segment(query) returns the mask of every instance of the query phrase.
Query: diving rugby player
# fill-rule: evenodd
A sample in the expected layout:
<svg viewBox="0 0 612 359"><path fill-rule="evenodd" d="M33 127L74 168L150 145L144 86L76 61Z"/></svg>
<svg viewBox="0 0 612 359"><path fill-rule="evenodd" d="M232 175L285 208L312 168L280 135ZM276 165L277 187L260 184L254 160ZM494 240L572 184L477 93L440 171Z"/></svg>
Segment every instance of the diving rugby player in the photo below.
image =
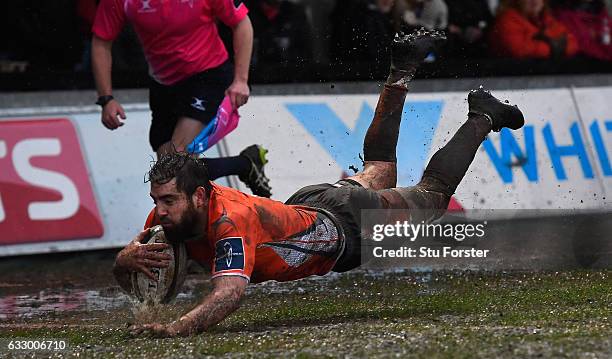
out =
<svg viewBox="0 0 612 359"><path fill-rule="evenodd" d="M417 209L426 211L426 221L432 221L444 213L451 197L464 176L482 142L490 131L499 131L504 127L517 130L525 123L519 108L501 102L482 89L470 92L468 97L469 111L467 120L447 144L434 155L428 164L420 182L414 187L396 187L396 151L402 111L410 81L426 55L445 39L444 33L420 30L408 35L397 35L392 45L392 62L389 76L379 98L375 114L364 140L364 171L332 184L319 184L301 188L285 203L245 194L234 189L220 186L210 181L205 165L184 153L171 153L163 156L153 165L148 174L151 185L151 194L156 206L147 219L146 227L161 224L169 241L185 241L189 258L211 268L214 289L193 309L168 325L157 323L133 326L130 331L135 335L147 333L159 336L184 336L202 332L225 318L238 308L248 283L257 283L270 280L289 281L313 275L323 275L331 271L345 272L361 265L360 210L365 209ZM167 266L167 256L156 251L164 244L141 244L147 233L145 229L116 257L115 274L118 281L126 290L130 289L129 272L140 271L152 277L150 268Z"/></svg>

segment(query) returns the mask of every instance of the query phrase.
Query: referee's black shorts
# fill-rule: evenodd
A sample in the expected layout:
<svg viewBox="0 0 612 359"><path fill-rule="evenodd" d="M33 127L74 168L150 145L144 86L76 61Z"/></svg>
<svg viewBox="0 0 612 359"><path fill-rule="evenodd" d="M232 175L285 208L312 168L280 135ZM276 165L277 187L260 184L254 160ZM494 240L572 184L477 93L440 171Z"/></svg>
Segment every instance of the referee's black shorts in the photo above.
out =
<svg viewBox="0 0 612 359"><path fill-rule="evenodd" d="M230 62L226 61L223 65L202 72L168 86L152 81L149 87L149 103L152 114L152 121L149 134L149 141L154 152L163 144L170 141L179 118L188 117L200 121L205 125L213 119L224 97L224 92L230 85L233 79L233 69Z"/></svg>

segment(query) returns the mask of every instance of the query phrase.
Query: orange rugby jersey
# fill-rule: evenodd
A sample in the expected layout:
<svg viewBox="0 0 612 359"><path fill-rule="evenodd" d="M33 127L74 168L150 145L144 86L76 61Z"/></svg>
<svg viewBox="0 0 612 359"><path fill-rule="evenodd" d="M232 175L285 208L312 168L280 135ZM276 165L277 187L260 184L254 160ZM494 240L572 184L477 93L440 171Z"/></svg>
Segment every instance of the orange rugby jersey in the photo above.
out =
<svg viewBox="0 0 612 359"><path fill-rule="evenodd" d="M222 275L238 275L247 278L250 282L257 283L269 280L286 281L298 279L313 275L323 275L331 271L343 249L344 241L342 234L334 220L324 211L309 207L284 204L270 199L248 195L234 189L214 184L210 194L208 219L207 238L185 241L189 257L206 266L210 266L213 278ZM153 226L156 222L153 209L147 220L145 228Z"/></svg>

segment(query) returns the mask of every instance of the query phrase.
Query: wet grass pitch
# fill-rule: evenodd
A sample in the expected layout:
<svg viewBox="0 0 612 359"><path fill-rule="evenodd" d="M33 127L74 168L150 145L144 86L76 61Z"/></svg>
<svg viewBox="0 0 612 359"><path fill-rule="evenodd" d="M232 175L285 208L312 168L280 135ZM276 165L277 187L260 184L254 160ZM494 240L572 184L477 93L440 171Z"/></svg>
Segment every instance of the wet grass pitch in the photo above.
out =
<svg viewBox="0 0 612 359"><path fill-rule="evenodd" d="M612 357L612 271L589 271L522 273L453 272L422 272L400 271L383 273L363 271L285 283L268 283L250 286L242 308L208 333L188 338L159 339L130 337L126 329L127 323L146 322L155 318L163 322L169 322L188 309L209 289L210 283L199 276L191 276L176 304L150 310L139 310L113 285L90 288L76 284L58 291L12 294L2 298L1 338L44 338L67 339L72 347L68 351L52 354L57 357L129 357L154 358L220 356L243 357L437 357L460 358L487 357ZM48 353L19 353L12 351L11 356L48 356Z"/></svg>

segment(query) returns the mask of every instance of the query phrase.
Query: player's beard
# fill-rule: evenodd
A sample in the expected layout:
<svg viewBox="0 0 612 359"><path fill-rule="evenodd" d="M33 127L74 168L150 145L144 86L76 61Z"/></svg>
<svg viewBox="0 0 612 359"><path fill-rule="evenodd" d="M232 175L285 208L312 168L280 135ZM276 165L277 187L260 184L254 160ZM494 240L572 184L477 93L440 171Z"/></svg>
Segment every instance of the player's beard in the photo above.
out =
<svg viewBox="0 0 612 359"><path fill-rule="evenodd" d="M164 232L166 237L168 241L173 242L178 242L198 236L198 234L200 231L198 227L198 214L195 208L191 202L189 202L188 207L182 215L180 221L169 227L164 227Z"/></svg>

